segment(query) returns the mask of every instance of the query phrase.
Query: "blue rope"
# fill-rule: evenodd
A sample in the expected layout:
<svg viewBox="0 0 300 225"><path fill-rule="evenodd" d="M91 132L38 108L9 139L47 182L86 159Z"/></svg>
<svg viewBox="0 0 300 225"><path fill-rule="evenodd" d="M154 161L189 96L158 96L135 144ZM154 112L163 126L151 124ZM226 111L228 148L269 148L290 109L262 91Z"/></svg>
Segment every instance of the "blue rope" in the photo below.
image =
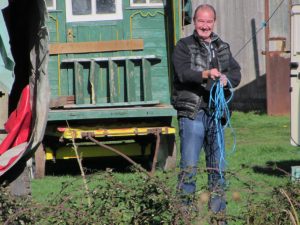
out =
<svg viewBox="0 0 300 225"><path fill-rule="evenodd" d="M210 91L209 108L210 111L215 124L217 136L218 146L220 150L219 168L219 172L221 176L222 179L223 177L222 170L222 166L226 167L227 163L225 157L225 149L224 132L227 127L229 127L233 136L234 142L231 153L235 151L236 147L236 136L233 127L231 126L230 115L230 111L228 105L228 103L232 100L233 96L233 92L232 85L228 79L227 80L227 84L229 88L230 92L230 95L227 101L224 93L224 89L219 79L214 82L214 83ZM223 126L221 122L222 118L226 120L226 122Z"/></svg>

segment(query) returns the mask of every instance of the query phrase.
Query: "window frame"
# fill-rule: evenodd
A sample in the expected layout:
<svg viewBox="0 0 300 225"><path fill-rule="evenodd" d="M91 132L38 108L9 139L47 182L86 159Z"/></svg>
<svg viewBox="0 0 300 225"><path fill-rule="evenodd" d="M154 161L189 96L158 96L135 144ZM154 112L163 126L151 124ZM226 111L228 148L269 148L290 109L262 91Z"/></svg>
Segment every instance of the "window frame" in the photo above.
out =
<svg viewBox="0 0 300 225"><path fill-rule="evenodd" d="M47 6L47 10L49 11L53 11L56 10L56 0L52 0L53 4L53 5L54 6L50 7Z"/></svg>
<svg viewBox="0 0 300 225"><path fill-rule="evenodd" d="M123 18L123 7L122 0L115 0L116 6L116 13L112 14L97 14L96 11L96 0L91 0L92 14L88 15L73 15L72 12L72 0L67 0L65 1L66 5L66 22L84 22L91 21L91 22L95 21L99 21L118 20L122 20Z"/></svg>
<svg viewBox="0 0 300 225"><path fill-rule="evenodd" d="M133 0L130 0L130 6L133 7L162 7L164 6L164 2L162 0L162 3L150 3L150 0L146 0L146 3L133 3Z"/></svg>

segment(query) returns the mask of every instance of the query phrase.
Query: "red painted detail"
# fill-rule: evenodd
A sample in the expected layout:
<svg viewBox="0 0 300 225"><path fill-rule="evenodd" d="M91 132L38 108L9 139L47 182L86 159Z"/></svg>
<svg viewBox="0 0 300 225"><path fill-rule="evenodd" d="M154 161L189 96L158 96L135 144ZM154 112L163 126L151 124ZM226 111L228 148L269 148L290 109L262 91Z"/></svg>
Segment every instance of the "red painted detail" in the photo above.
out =
<svg viewBox="0 0 300 225"><path fill-rule="evenodd" d="M66 129L67 128L59 127L56 129L60 132L64 132Z"/></svg>
<svg viewBox="0 0 300 225"><path fill-rule="evenodd" d="M23 90L17 107L11 114L8 119L5 125L5 130L6 130L8 134L7 135L3 141L0 146L0 155L7 151L11 148L25 142L27 142L30 136L31 126L31 118L32 116L30 100L30 89L28 84Z"/></svg>

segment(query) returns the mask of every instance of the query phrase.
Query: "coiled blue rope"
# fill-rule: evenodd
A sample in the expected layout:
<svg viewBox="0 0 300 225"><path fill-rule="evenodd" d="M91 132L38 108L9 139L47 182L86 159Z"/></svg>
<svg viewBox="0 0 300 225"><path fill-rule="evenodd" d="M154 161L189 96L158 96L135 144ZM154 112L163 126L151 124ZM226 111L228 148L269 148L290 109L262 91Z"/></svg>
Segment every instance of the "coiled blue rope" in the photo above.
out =
<svg viewBox="0 0 300 225"><path fill-rule="evenodd" d="M227 100L224 91L224 89L219 79L214 82L214 83L210 91L209 108L215 123L218 146L220 150L219 168L219 172L222 179L223 177L222 170L227 164L225 157L225 149L224 132L227 127L231 129L231 133L233 137L234 141L231 152L234 152L236 147L236 136L233 128L231 125L230 116L230 111L228 105L231 100L232 100L233 96L233 92L232 85L227 78L227 83L230 93L230 95ZM226 119L226 123L222 126L222 119Z"/></svg>

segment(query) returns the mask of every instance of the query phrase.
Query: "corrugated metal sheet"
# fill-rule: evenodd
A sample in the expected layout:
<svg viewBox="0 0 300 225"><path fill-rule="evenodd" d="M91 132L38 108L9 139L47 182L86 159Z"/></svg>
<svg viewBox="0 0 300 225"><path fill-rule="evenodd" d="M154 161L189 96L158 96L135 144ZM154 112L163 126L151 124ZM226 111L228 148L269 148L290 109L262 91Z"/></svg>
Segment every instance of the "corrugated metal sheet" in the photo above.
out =
<svg viewBox="0 0 300 225"><path fill-rule="evenodd" d="M290 1L275 0L271 0L269 1L270 7L270 11L269 13L272 17L270 21L270 37L282 37L286 39L286 48L290 50ZM279 5L281 5L280 6L276 12L272 15L272 11L273 13L275 9L276 10Z"/></svg>
<svg viewBox="0 0 300 225"><path fill-rule="evenodd" d="M300 4L300 0L292 0L292 4Z"/></svg>

